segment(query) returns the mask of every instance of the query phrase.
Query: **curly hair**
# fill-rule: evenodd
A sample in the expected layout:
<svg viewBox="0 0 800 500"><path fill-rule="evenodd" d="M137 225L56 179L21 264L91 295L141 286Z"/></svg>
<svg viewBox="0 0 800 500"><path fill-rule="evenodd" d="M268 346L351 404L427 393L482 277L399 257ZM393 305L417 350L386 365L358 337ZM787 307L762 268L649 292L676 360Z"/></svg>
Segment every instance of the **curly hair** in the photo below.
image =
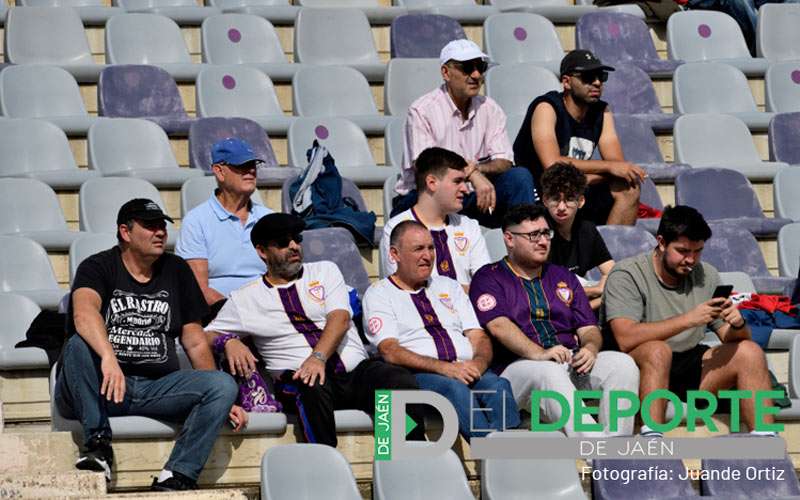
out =
<svg viewBox="0 0 800 500"><path fill-rule="evenodd" d="M562 195L566 198L576 198L584 193L587 186L587 180L585 174L571 163L567 162L556 162L546 169L541 177L541 184L544 198L559 199Z"/></svg>

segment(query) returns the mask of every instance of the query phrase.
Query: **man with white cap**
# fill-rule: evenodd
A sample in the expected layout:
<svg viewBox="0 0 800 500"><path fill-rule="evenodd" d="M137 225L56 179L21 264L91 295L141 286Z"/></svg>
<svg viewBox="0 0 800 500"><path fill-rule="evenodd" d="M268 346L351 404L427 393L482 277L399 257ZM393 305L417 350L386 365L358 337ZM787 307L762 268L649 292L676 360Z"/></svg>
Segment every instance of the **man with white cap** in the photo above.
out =
<svg viewBox="0 0 800 500"><path fill-rule="evenodd" d="M464 39L450 41L442 50L440 56L443 85L417 99L409 108L406 123L404 153L401 177L395 188L398 197L393 201L392 216L412 207L416 202L414 163L423 150L436 146L456 152L467 160L466 176L471 185L470 193L464 200L464 207L461 213L478 220L483 226L498 227L506 210L516 205L533 203L537 200L532 177L525 168L512 167L513 153L506 128L506 115L497 103L489 97L478 95L488 64L488 58L474 42Z"/></svg>

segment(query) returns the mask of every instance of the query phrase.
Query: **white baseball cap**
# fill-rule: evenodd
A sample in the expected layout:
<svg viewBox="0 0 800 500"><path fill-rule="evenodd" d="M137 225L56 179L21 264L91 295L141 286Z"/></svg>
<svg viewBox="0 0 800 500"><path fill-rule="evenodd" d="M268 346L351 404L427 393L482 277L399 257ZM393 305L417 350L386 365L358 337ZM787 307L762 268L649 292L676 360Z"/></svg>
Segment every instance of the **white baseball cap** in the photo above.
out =
<svg viewBox="0 0 800 500"><path fill-rule="evenodd" d="M451 41L444 46L440 53L440 63L443 65L451 60L462 61L467 61L475 59L488 59L488 55L481 51L477 44L467 39L459 39Z"/></svg>

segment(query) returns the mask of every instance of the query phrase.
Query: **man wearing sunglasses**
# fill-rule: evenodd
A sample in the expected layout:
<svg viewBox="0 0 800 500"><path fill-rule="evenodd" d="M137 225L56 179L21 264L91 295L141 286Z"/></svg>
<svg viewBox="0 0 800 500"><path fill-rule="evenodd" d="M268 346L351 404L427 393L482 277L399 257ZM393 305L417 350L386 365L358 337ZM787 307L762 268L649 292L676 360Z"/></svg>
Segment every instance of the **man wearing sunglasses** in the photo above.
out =
<svg viewBox="0 0 800 500"><path fill-rule="evenodd" d="M540 193L542 172L557 162L570 162L585 173L589 185L585 192L586 202L582 210L586 217L597 225L612 224L634 225L636 220L640 193L640 184L646 175L642 168L624 160L622 149L615 131L612 113L606 102L601 100L603 85L613 68L604 64L588 50L573 50L562 59L560 71L563 92L552 91L536 98L530 105L514 144L515 162L530 169ZM599 150L601 160L592 159L595 149Z"/></svg>
<svg viewBox="0 0 800 500"><path fill-rule="evenodd" d="M370 413L374 412L374 390L379 389L401 390L419 388L414 378L407 370L376 360L369 359L352 320L347 288L340 270L332 261L304 263L301 243L305 222L297 216L281 213L273 213L262 218L254 227L251 236L252 243L267 268L266 274L233 292L217 316L206 328L209 341L218 352L223 352L236 372L247 377L255 369L256 357L239 338L251 336L259 356L274 379L285 408L296 408L299 422L307 442L337 446L334 410L353 408ZM410 439L424 439L423 429L413 430ZM422 417L410 407L409 414L417 422L423 422Z"/></svg>
<svg viewBox="0 0 800 500"><path fill-rule="evenodd" d="M250 233L260 218L273 211L252 201L251 197L256 190L257 168L264 161L256 156L250 144L238 138L227 138L212 145L211 152L211 169L217 181L217 187L206 202L194 208L184 217L175 253L185 259L191 268L202 290L206 302L210 307L210 313L202 323L207 324L220 309L231 292L263 274L266 268L250 242Z"/></svg>
<svg viewBox="0 0 800 500"><path fill-rule="evenodd" d="M461 213L479 221L482 226L499 227L503 214L509 208L519 204L534 203L537 199L530 173L523 168L512 167L513 153L506 129L506 115L497 103L489 97L478 95L488 64L488 58L474 42L462 39L450 41L442 50L440 56L443 85L416 100L409 108L406 121L402 175L395 187L398 196L393 203L392 216L409 209L416 203L418 193L415 188L414 162L425 149L436 146L456 152L468 161L465 172L469 187Z"/></svg>
<svg viewBox="0 0 800 500"><path fill-rule="evenodd" d="M483 267L475 276L470 287L470 297L481 325L494 339L494 357L491 369L502 377L509 380L519 409L530 408L532 391L550 390L561 393L572 406L574 390L603 390L597 423L589 414L582 417L583 424L600 424L595 431L601 435L632 435L634 417L623 418L616 432L608 428L609 390L637 391L639 382L638 368L630 357L618 352L600 351L603 339L586 295L576 276L563 267L548 263L547 259L554 232L547 223L545 207L529 205L514 208L506 216L503 223L504 241L509 256L500 261ZM563 413L561 407L555 399L545 398L541 401L542 421L557 422ZM570 416L564 427L567 436L582 435L575 430L574 421Z"/></svg>

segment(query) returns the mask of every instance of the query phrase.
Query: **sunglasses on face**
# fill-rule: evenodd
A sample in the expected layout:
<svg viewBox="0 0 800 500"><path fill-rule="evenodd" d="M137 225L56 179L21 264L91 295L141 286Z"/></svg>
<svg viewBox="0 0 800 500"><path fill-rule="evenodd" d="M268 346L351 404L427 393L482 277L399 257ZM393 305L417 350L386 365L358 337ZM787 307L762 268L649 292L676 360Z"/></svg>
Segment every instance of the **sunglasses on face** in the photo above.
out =
<svg viewBox="0 0 800 500"><path fill-rule="evenodd" d="M475 60L463 61L453 61L453 65L462 72L468 75L470 75L476 70L481 74L485 73L488 68L488 63L481 59L473 59Z"/></svg>
<svg viewBox="0 0 800 500"><path fill-rule="evenodd" d="M257 170L257 166L256 162L249 162L241 165L237 165L223 164L231 170L236 173L241 175Z"/></svg>
<svg viewBox="0 0 800 500"><path fill-rule="evenodd" d="M592 84L595 80L599 80L601 83L605 83L608 79L608 72L604 71L594 71L596 72L578 73L573 75L581 80L585 84Z"/></svg>
<svg viewBox="0 0 800 500"><path fill-rule="evenodd" d="M303 235L298 233L293 235L285 235L277 238L269 243L279 248L284 248L288 247L291 241L301 244L303 240Z"/></svg>

